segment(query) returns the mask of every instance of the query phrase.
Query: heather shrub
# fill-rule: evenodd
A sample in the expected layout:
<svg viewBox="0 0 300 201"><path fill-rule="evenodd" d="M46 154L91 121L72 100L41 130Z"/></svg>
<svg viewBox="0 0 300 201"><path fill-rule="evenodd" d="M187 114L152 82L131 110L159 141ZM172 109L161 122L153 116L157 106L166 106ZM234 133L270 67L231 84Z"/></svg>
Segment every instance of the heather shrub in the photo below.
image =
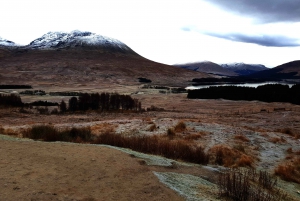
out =
<svg viewBox="0 0 300 201"><path fill-rule="evenodd" d="M182 122L177 123L177 124L174 128L175 132L184 132L182 131L186 130L186 124L185 123L181 121Z"/></svg>

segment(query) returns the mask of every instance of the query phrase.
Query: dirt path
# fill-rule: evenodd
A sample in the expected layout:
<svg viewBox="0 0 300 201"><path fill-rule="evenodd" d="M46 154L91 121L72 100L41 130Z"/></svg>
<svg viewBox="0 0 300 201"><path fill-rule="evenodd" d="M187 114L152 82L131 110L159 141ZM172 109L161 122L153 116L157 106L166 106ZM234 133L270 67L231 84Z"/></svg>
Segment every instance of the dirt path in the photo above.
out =
<svg viewBox="0 0 300 201"><path fill-rule="evenodd" d="M81 144L57 143L50 143L30 141L10 141L0 139L0 200L68 200L86 200L84 201L100 200L185 200L184 199L160 182L148 166L140 164L139 159L131 157L127 154L107 147L93 146Z"/></svg>

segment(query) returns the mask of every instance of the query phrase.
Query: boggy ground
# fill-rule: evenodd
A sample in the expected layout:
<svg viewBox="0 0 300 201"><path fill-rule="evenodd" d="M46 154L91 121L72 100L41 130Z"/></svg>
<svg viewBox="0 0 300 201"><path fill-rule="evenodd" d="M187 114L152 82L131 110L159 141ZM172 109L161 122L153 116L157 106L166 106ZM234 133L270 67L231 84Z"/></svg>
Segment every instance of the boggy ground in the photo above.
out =
<svg viewBox="0 0 300 201"><path fill-rule="evenodd" d="M205 148L205 152L212 153L210 166L215 167L213 154L216 149L220 147L232 153L231 157L236 161L226 159L223 165L230 167L242 165L266 170L273 174L277 166L294 160L296 156L287 151L290 147L296 154L300 149L300 106L284 103L266 103L255 101L202 100L190 100L186 98L186 94L161 94L154 90L141 89L130 93L133 97L139 99L145 108L153 106L165 109L161 111L151 111L140 113L101 113L93 112L58 115L45 115L26 113L21 113L16 109L0 109L0 123L3 133L21 137L22 131L38 124L48 124L61 129L73 127L91 127L94 134L98 135L108 130L116 133L132 135L155 135L166 136L167 130L175 127L178 122L184 122L187 128L181 131L175 132L174 139L180 139L192 141ZM152 172L174 172L193 175L203 178L213 178L214 170L208 171L198 167L167 168L156 166L147 166L142 163L138 159L108 148L93 147L89 145L75 145L62 143L24 142L1 141L1 176L2 194L18 196L25 196L24 200L36 199L77 200L137 200L141 199L152 200L164 200L165 196L170 200L182 199L161 184ZM299 199L300 184L290 183L284 183L283 187L295 200ZM100 175L94 175L103 168L109 176L102 180L93 181ZM33 164L39 166L36 172L34 168L22 170L20 162L25 168ZM201 200L201 193L208 190L200 186L197 190L199 194L198 199ZM218 195L213 191L204 195L211 194L210 200L217 199ZM251 163L242 163L241 155ZM25 185L28 189L25 193L21 193ZM38 177L40 182L31 182ZM26 179L26 173L30 176L31 180ZM33 97L24 97L24 100L29 100ZM71 170L68 166L79 167ZM60 186L55 184L62 179ZM73 161L67 164L68 158ZM18 175L14 174L20 171L22 173ZM145 185L149 180L147 190ZM157 176L162 182L161 175ZM185 199L190 200L186 195ZM60 97L55 97L58 101ZM214 179L209 180L214 183Z"/></svg>

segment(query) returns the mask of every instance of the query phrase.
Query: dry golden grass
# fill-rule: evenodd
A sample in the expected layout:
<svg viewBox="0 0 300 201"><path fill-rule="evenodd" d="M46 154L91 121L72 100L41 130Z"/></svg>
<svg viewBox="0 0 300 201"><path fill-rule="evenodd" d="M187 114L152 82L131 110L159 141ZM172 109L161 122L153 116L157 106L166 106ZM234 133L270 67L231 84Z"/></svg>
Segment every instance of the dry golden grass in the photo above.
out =
<svg viewBox="0 0 300 201"><path fill-rule="evenodd" d="M18 132L10 128L3 129L2 127L2 132L0 129L0 133L7 135L17 136L20 134Z"/></svg>
<svg viewBox="0 0 300 201"><path fill-rule="evenodd" d="M297 182L295 183L300 183L300 157L296 157L298 158L292 160L291 162L287 162L286 164L282 164L278 166L275 170L275 175L277 175L282 179L288 181Z"/></svg>
<svg viewBox="0 0 300 201"><path fill-rule="evenodd" d="M159 136L154 135L148 136L135 136L127 137L123 135L119 134L111 133L104 133L99 135L97 139L92 143L99 144L106 144L120 147L129 148L133 150L141 152L146 153L161 155L168 158L177 159L189 162L201 164L207 164L209 160L209 156L205 153L203 148L195 145L196 144L191 144L186 141L182 140L172 140Z"/></svg>
<svg viewBox="0 0 300 201"><path fill-rule="evenodd" d="M183 121L179 121L181 122L178 122L174 128L175 132L182 132L186 130L186 125Z"/></svg>
<svg viewBox="0 0 300 201"><path fill-rule="evenodd" d="M197 140L201 138L202 138L203 134L201 133L196 133L194 134L188 134L183 136L183 139L186 140L190 141Z"/></svg>
<svg viewBox="0 0 300 201"><path fill-rule="evenodd" d="M157 128L158 127L154 124L152 124L149 128L148 130L151 132L155 131Z"/></svg>
<svg viewBox="0 0 300 201"><path fill-rule="evenodd" d="M141 119L143 120L141 121L148 123L149 124L153 124L153 122L151 118L150 117L146 117Z"/></svg>
<svg viewBox="0 0 300 201"><path fill-rule="evenodd" d="M210 154L210 161L211 163L215 163L219 165L222 165L226 167L234 167L247 166L252 167L254 160L251 156L247 155L240 151L236 149L230 147L226 145L217 145L213 147L207 152Z"/></svg>
<svg viewBox="0 0 300 201"><path fill-rule="evenodd" d="M242 135L236 135L235 134L234 139L239 140L245 142L250 142L250 141L246 136Z"/></svg>
<svg viewBox="0 0 300 201"><path fill-rule="evenodd" d="M287 141L282 137L272 137L274 138L270 138L269 141L276 144L277 143L284 143Z"/></svg>
<svg viewBox="0 0 300 201"><path fill-rule="evenodd" d="M99 124L91 126L91 130L93 134L98 135L102 133L109 132L113 132L115 130L115 126L111 124L107 123L102 123L100 124Z"/></svg>
<svg viewBox="0 0 300 201"><path fill-rule="evenodd" d="M296 139L300 139L300 134L294 131L293 129L289 128L283 128L281 129L276 129L275 132L279 132L285 134L286 134L295 138Z"/></svg>

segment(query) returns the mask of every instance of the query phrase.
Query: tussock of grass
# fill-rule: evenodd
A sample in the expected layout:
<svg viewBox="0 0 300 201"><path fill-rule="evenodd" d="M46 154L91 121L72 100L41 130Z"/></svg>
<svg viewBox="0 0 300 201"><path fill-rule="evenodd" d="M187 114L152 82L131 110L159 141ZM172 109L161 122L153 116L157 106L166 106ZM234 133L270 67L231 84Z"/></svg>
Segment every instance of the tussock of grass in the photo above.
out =
<svg viewBox="0 0 300 201"><path fill-rule="evenodd" d="M254 160L251 156L249 156L244 153L243 152L231 147L223 145L216 145L209 150L210 158L211 163L216 163L214 164L222 165L226 167L238 167L242 166L243 167L247 166L252 167Z"/></svg>
<svg viewBox="0 0 300 201"><path fill-rule="evenodd" d="M148 130L151 132L155 131L157 128L155 124L152 124L149 128Z"/></svg>
<svg viewBox="0 0 300 201"><path fill-rule="evenodd" d="M195 134L189 134L184 136L183 139L188 140L197 140L201 138L203 134L201 133L197 133Z"/></svg>
<svg viewBox="0 0 300 201"><path fill-rule="evenodd" d="M275 174L279 176L280 178L284 180L293 182L300 183L300 157L295 158L292 162L287 162L289 163L279 165L275 170Z"/></svg>
<svg viewBox="0 0 300 201"><path fill-rule="evenodd" d="M281 129L277 129L274 131L279 132L285 134L286 134L295 138L296 139L300 139L300 134L295 132L293 129L289 128L283 128Z"/></svg>
<svg viewBox="0 0 300 201"><path fill-rule="evenodd" d="M177 132L182 132L186 130L186 124L184 122L180 121L179 124L178 122L174 128L174 131Z"/></svg>
<svg viewBox="0 0 300 201"><path fill-rule="evenodd" d="M284 143L287 141L282 137L274 137L270 139L269 140L269 141L276 144L277 143Z"/></svg>
<svg viewBox="0 0 300 201"><path fill-rule="evenodd" d="M234 139L239 140L245 142L250 142L250 141L246 136L242 135L236 135L235 134Z"/></svg>

